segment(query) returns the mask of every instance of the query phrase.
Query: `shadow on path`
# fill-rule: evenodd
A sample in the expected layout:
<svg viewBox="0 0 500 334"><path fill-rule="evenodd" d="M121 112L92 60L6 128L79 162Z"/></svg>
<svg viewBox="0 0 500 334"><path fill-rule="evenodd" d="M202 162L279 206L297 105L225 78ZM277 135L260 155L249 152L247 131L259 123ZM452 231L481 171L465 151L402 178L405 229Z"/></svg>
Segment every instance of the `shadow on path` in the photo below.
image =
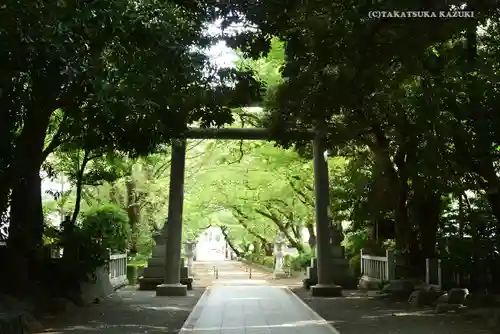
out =
<svg viewBox="0 0 500 334"><path fill-rule="evenodd" d="M60 316L54 320L42 321L46 330L40 333L67 334L88 334L100 332L107 334L172 333L177 333L181 328L207 286L222 284L240 285L263 282L266 284L265 280L270 274L254 270L252 280L249 280L245 265L236 261L219 261L217 262L195 262L193 267L194 283L194 289L188 292L188 297L156 297L155 291L138 291L136 286L130 286L116 292L99 303L86 306ZM214 266L218 268L220 277L216 280L213 270Z"/></svg>
<svg viewBox="0 0 500 334"><path fill-rule="evenodd" d="M485 328L484 321L476 319L467 319L460 315L451 313L445 314L434 314L432 310L412 309L406 302L398 303L387 300L367 297L364 293L357 291L344 291L344 297L336 298L314 298L303 289L292 290L323 318L329 322L342 334L356 334L360 333L381 334L394 334L398 333L407 334L483 334L492 333Z"/></svg>
<svg viewBox="0 0 500 334"><path fill-rule="evenodd" d="M58 325L50 324L45 324L47 329L43 333L64 334L88 334L100 332L108 334L171 333L177 333L183 324L205 289L197 288L189 292L187 297L155 297L155 291L138 291L136 287L130 286L118 291L98 304L90 305L76 310L71 314L64 315L65 321L58 321Z"/></svg>

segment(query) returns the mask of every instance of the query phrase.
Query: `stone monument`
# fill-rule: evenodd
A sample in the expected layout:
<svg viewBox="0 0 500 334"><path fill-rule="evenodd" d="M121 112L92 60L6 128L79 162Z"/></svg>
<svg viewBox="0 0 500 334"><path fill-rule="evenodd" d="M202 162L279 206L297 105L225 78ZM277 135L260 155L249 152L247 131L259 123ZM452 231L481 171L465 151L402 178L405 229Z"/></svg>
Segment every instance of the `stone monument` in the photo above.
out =
<svg viewBox="0 0 500 334"><path fill-rule="evenodd" d="M345 252L344 247L340 245L344 239L344 236L342 232L340 227L336 223L332 221L331 224L330 247L331 251L331 277L335 283L343 286L350 285L348 282L352 279L349 264L345 256Z"/></svg>
<svg viewBox="0 0 500 334"><path fill-rule="evenodd" d="M152 257L148 259L148 265L144 269L143 275L139 279L139 290L143 290L154 291L158 285L160 285L164 282L165 270L165 254L166 240L164 236L165 230L155 235L154 239L156 244L152 253ZM184 259L180 259L180 281L183 285L187 285L190 290L193 280L190 276L189 269L184 266Z"/></svg>
<svg viewBox="0 0 500 334"><path fill-rule="evenodd" d="M154 239L156 244L154 248L152 253L152 257L148 259L148 263L144 270L143 276L139 278L139 290L147 290L154 291L158 285L162 284L164 280L165 270L165 246L166 244L164 236L165 231L163 231L155 235Z"/></svg>
<svg viewBox="0 0 500 334"><path fill-rule="evenodd" d="M343 234L334 221L330 221L330 235L329 250L330 264L328 273L330 280L341 286L348 286L352 285L353 277L352 277L349 265L344 253L344 247L340 245L343 240ZM318 284L318 268L317 259L313 258L310 265L307 269L307 275L303 282L304 287L308 289Z"/></svg>

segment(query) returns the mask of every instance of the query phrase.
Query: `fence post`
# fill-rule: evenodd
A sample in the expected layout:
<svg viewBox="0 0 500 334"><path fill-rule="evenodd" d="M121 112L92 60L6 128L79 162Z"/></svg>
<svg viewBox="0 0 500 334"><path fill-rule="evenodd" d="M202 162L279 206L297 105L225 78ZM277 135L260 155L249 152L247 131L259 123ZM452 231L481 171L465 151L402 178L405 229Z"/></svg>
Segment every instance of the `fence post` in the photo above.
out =
<svg viewBox="0 0 500 334"><path fill-rule="evenodd" d="M437 266L438 274L437 272L438 280L438 285L440 290L442 290L442 278L441 263L441 259L438 259L437 262Z"/></svg>
<svg viewBox="0 0 500 334"><path fill-rule="evenodd" d="M396 277L395 272L396 267L395 264L395 256L393 251L386 250L386 255L387 263L386 261L387 279L390 280L395 280Z"/></svg>
<svg viewBox="0 0 500 334"><path fill-rule="evenodd" d="M361 274L363 277L364 273L364 266L363 262L364 264L363 257L363 249L361 249L360 252L360 264Z"/></svg>
<svg viewBox="0 0 500 334"><path fill-rule="evenodd" d="M425 260L425 282L428 286L430 283L430 260L431 259L427 258Z"/></svg>
<svg viewBox="0 0 500 334"><path fill-rule="evenodd" d="M111 261L112 263L111 256L111 249L109 248L106 249L107 255L107 261L105 265L105 269L107 270L108 274L108 275L111 279L112 276L111 271L112 273L112 268Z"/></svg>

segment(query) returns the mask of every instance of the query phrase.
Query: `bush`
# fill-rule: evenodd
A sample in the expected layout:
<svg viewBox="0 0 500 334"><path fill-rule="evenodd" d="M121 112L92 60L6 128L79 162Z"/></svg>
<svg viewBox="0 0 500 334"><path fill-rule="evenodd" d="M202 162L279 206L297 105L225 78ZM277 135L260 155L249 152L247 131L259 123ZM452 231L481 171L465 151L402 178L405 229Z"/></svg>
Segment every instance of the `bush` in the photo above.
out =
<svg viewBox="0 0 500 334"><path fill-rule="evenodd" d="M138 275L138 267L134 265L128 265L127 268L127 277L129 284L130 285L134 285L137 283Z"/></svg>
<svg viewBox="0 0 500 334"><path fill-rule="evenodd" d="M108 204L103 206L95 207L89 209L83 214L82 229L84 230L95 238L101 240L102 244L105 248L109 248L113 252L123 252L127 250L127 245L130 232L128 222L128 217L125 211L121 208L115 205Z"/></svg>
<svg viewBox="0 0 500 334"><path fill-rule="evenodd" d="M355 277L360 277L362 273L361 272L361 267L360 269L361 263L361 257L359 253L355 255L354 255L349 258L348 259L350 268L352 269Z"/></svg>
<svg viewBox="0 0 500 334"><path fill-rule="evenodd" d="M290 264L292 270L297 271L301 271L305 269L310 265L311 261L311 260L314 256L314 252L307 252L299 254L296 258L291 259Z"/></svg>
<svg viewBox="0 0 500 334"><path fill-rule="evenodd" d="M261 259L260 264L261 264L267 267L273 268L274 266L274 257L272 256L265 256L265 257Z"/></svg>

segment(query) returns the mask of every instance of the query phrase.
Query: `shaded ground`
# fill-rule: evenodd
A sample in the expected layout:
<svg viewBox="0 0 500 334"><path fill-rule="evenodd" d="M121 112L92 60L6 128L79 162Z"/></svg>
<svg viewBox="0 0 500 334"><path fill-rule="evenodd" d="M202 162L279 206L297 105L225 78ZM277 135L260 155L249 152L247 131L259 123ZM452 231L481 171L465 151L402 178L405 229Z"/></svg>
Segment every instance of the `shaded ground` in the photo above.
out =
<svg viewBox="0 0 500 334"><path fill-rule="evenodd" d="M53 319L46 319L41 321L46 329L38 333L67 334L88 334L100 332L107 334L134 334L147 333L151 334L168 333L178 333L207 286L218 284L224 284L224 280L231 280L235 283L247 281L249 277L244 265L235 261L226 261L224 262L195 262L193 269L194 281L194 291L189 291L187 297L155 297L155 291L138 291L136 286L130 286L118 291L98 304L94 304L79 308ZM270 275L253 269L252 281L256 283L261 282L266 285L264 279ZM218 267L220 275L218 280L214 277L213 266Z"/></svg>
<svg viewBox="0 0 500 334"><path fill-rule="evenodd" d="M307 290L294 287L293 292L309 305L312 309L329 322L342 334L358 334L362 333L379 334L394 334L398 333L411 334L478 334L491 333L486 327L485 322L477 319L467 319L457 314L435 314L430 310L419 310L411 309L407 303L397 303L382 299L368 297L363 293L355 291L348 291L344 292L345 297L337 298L312 298Z"/></svg>
<svg viewBox="0 0 500 334"><path fill-rule="evenodd" d="M79 334L88 334L101 332L108 334L177 333L183 324L205 289L201 288L196 288L189 292L188 297L165 297L155 298L155 291L138 291L136 287L130 286L118 291L100 303L77 309L70 314L65 314L64 319L58 319L56 326L52 321L45 321L46 330L42 333L60 334L64 333Z"/></svg>
<svg viewBox="0 0 500 334"><path fill-rule="evenodd" d="M335 327L342 334L359 334L363 333L376 334L479 334L492 333L486 329L486 322L476 319L468 319L456 314L435 315L431 310L414 310L406 303L395 303L391 301L371 298L360 292L346 291L344 298L311 298L310 293L300 287L300 278L272 280L272 275L254 269L250 280L246 266L237 262L214 263L198 262L194 268L195 279L194 290L190 292L188 297L155 297L155 291L137 291L137 287L128 287L117 292L100 303L77 309L59 318L56 325L53 320L44 322L47 329L42 333L65 334L88 334L100 332L107 334L178 333L203 292L205 286L220 284L249 284L250 281L254 284L287 285L316 312ZM213 270L214 265L219 269L219 279L216 279Z"/></svg>

